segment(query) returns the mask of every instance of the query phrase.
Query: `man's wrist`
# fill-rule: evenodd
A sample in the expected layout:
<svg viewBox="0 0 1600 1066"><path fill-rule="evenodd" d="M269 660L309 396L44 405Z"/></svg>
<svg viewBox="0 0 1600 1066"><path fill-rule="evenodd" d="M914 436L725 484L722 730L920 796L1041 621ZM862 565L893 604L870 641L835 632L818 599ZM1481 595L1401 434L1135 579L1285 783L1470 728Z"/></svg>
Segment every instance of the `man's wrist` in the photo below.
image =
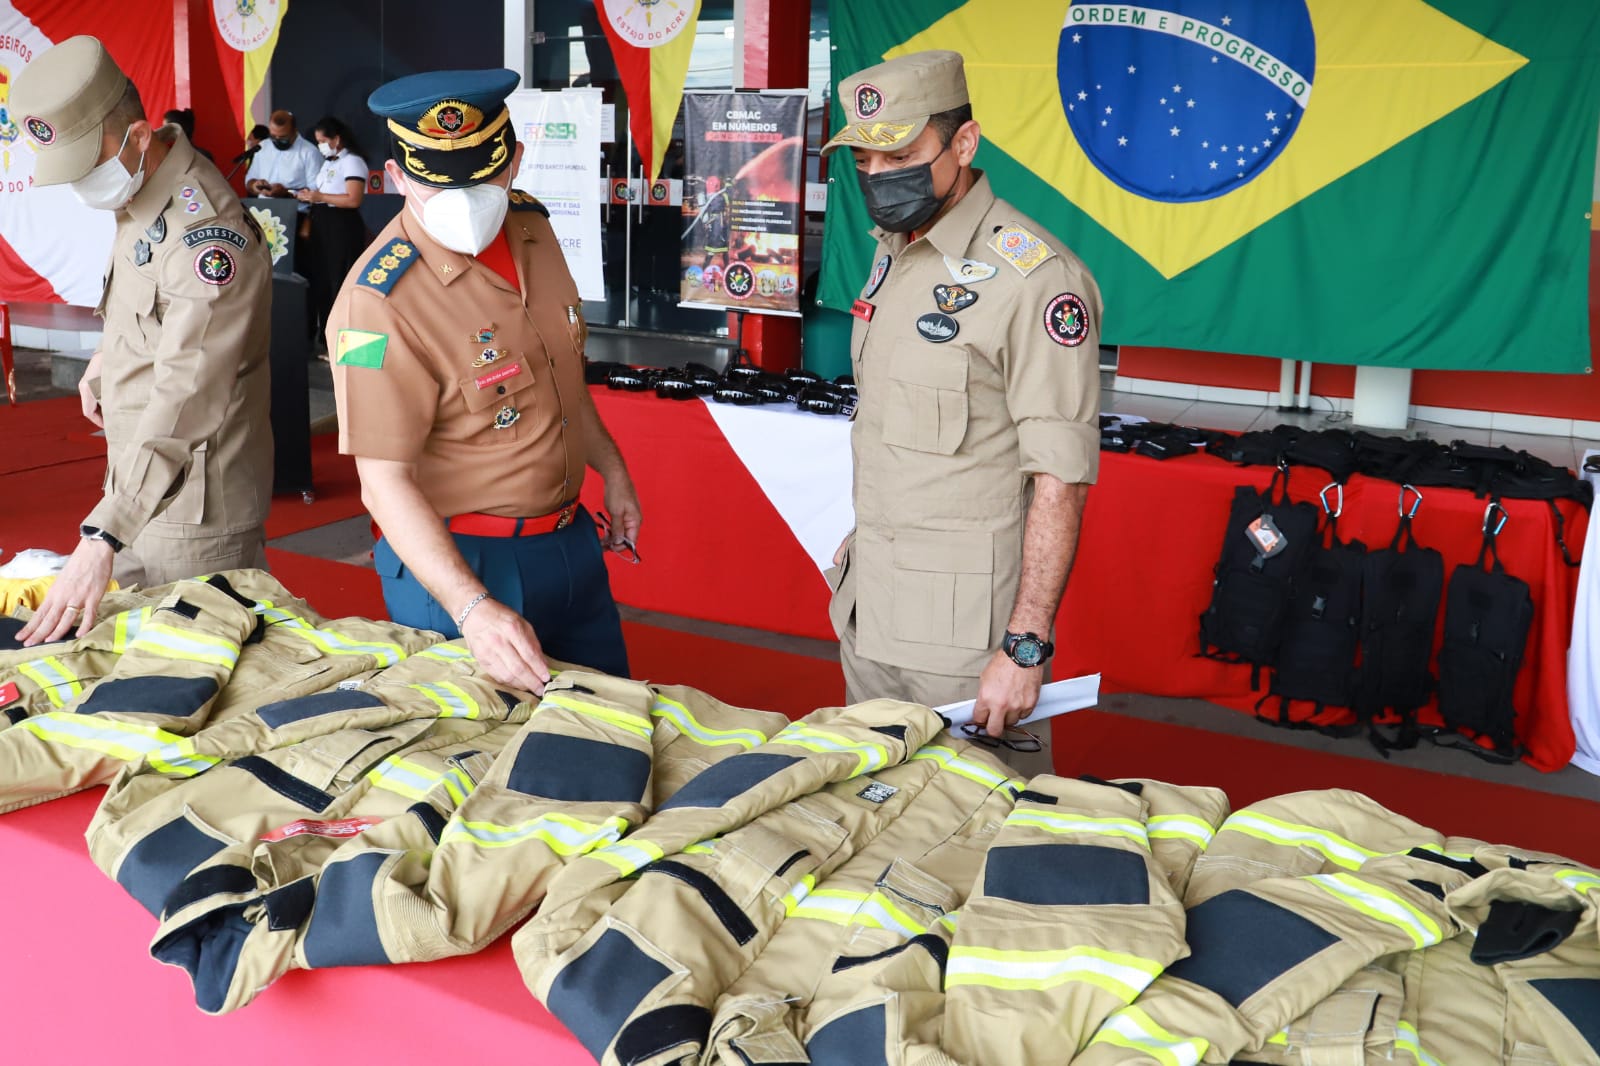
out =
<svg viewBox="0 0 1600 1066"><path fill-rule="evenodd" d="M83 540L99 541L105 543L113 553L121 551L125 545L116 537L102 528L88 524L80 525L80 535Z"/></svg>

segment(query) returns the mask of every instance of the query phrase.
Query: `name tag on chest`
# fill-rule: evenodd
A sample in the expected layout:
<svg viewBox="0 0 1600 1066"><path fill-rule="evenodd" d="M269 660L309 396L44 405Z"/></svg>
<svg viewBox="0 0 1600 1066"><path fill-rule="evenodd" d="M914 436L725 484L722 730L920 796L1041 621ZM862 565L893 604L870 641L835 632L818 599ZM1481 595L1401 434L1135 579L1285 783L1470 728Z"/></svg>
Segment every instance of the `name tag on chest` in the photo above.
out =
<svg viewBox="0 0 1600 1066"><path fill-rule="evenodd" d="M866 301L858 298L853 304L852 309L852 315L864 321L870 322L875 312L875 305Z"/></svg>
<svg viewBox="0 0 1600 1066"><path fill-rule="evenodd" d="M474 383L479 390L491 387L520 374L523 368L521 364L517 363L502 367L480 376L474 379Z"/></svg>

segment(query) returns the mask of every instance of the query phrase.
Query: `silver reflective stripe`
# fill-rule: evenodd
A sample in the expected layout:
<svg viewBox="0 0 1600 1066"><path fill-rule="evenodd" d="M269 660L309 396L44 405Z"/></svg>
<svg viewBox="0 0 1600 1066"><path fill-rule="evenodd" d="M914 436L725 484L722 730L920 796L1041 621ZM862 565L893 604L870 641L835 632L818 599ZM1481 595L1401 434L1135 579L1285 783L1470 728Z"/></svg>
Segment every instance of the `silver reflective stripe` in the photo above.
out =
<svg viewBox="0 0 1600 1066"><path fill-rule="evenodd" d="M1174 1035L1156 1023L1139 1006L1131 1005L1118 1011L1105 1021L1090 1043L1105 1043L1144 1053L1163 1066L1197 1066L1210 1044L1202 1037L1185 1038Z"/></svg>
<svg viewBox="0 0 1600 1066"><path fill-rule="evenodd" d="M765 743L768 738L757 730L747 729L722 730L706 726L698 721L684 704L658 694L651 712L653 716L664 718L673 723L681 732L706 745L736 745L748 749Z"/></svg>
<svg viewBox="0 0 1600 1066"><path fill-rule="evenodd" d="M1314 827L1287 822L1247 809L1232 815L1225 820L1218 832L1236 831L1280 846L1312 848L1336 865L1349 869L1357 869L1367 860L1381 854L1330 832Z"/></svg>
<svg viewBox="0 0 1600 1066"><path fill-rule="evenodd" d="M1203 849L1207 848L1213 840L1215 831L1212 826L1203 819L1190 815L1158 815L1150 818L1147 823L1149 838L1154 839L1181 839L1191 841Z"/></svg>

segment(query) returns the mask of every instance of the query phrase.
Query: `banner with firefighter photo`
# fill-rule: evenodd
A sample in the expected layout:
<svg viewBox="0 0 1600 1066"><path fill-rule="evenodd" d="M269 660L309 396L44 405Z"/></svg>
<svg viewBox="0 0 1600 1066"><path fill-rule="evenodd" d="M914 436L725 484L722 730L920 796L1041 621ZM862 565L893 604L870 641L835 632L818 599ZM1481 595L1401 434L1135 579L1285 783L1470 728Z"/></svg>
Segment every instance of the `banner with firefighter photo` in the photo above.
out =
<svg viewBox="0 0 1600 1066"><path fill-rule="evenodd" d="M801 262L800 240L804 221L803 184L806 90L756 92L687 92L684 97L686 147L680 292L681 305L761 313L798 315Z"/></svg>

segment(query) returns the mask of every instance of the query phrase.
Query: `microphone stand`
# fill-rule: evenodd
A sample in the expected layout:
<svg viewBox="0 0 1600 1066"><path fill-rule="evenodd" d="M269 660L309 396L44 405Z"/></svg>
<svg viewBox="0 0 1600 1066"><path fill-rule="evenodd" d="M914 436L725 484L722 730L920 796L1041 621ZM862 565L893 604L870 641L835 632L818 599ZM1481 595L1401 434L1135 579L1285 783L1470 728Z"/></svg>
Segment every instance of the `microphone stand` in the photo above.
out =
<svg viewBox="0 0 1600 1066"><path fill-rule="evenodd" d="M255 149L251 149L241 154L241 158L236 159L233 166L225 177L225 181L231 184L232 180L242 166L246 166L254 157L259 150L259 146Z"/></svg>

